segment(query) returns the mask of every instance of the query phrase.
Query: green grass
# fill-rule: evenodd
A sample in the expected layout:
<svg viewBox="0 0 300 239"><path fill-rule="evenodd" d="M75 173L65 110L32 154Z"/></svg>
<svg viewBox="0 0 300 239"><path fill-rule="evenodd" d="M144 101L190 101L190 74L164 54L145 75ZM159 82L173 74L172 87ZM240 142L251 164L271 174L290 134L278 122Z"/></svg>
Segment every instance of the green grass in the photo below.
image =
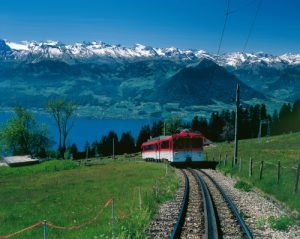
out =
<svg viewBox="0 0 300 239"><path fill-rule="evenodd" d="M1 167L0 170L0 180L9 178L10 177L17 177L22 176L33 175L39 173L48 172L52 172L65 170L78 168L79 164L76 162L69 160L50 160L52 161L47 161L43 163L37 164L30 166L16 167L10 168L12 167Z"/></svg>
<svg viewBox="0 0 300 239"><path fill-rule="evenodd" d="M215 158L215 160L219 160L219 154L222 154L222 161L225 157L226 153L228 154L228 160L224 166L224 160L219 164L218 169L224 172L240 179L248 184L257 188L286 205L290 209L295 212L295 215L300 219L299 213L300 211L300 187L298 193L294 193L294 182L296 170L292 168L295 167L300 160L300 133L296 133L279 136L270 137L268 143L264 137L261 143L256 139L244 140L239 140L239 160L240 158L242 163L241 172L239 166L239 161L237 166L232 167L233 147L235 145L226 143L217 144L217 147L207 149L208 160ZM281 164L281 175L279 184L277 184L277 163L279 160ZM251 156L253 160L253 176L249 178L249 160ZM259 173L260 163L263 159L264 163L264 167L262 179L259 179Z"/></svg>
<svg viewBox="0 0 300 239"><path fill-rule="evenodd" d="M156 163L146 163L139 160L130 161L119 156L117 161L113 162L108 159L102 160L91 166L80 166L76 163L71 161L50 161L37 165L18 168L12 168L0 167L0 237L14 232L44 219L54 224L65 226L78 225L96 216L97 212L102 208L109 198L113 197L115 204L115 235L121 238L145 238L144 231L157 209L158 204L172 198L178 186L179 181L173 168L167 169L169 174L165 175L165 165ZM108 206L94 223L77 230L65 230L48 228L48 238L93 238L111 238L112 233L111 218L111 206ZM12 237L17 239L24 238L42 238L42 226ZM118 210L127 214L129 218L122 218ZM139 199L141 194L141 205Z"/></svg>

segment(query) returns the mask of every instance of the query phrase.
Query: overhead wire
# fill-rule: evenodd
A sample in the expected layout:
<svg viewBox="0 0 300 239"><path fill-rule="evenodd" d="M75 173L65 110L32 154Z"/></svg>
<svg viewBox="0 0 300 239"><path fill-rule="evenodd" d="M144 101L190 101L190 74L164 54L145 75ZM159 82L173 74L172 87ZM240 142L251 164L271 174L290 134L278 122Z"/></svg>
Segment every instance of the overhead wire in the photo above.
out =
<svg viewBox="0 0 300 239"><path fill-rule="evenodd" d="M256 10L255 15L251 24L246 40L243 48L243 52L245 52L246 49L250 38L255 24L258 14L262 4L263 0L260 0L258 3Z"/></svg>
<svg viewBox="0 0 300 239"><path fill-rule="evenodd" d="M217 63L218 59L222 44L225 31L228 19L228 17L230 14L230 0L227 0L227 5L225 13L225 18L223 27L220 40L218 46L218 48L216 57L216 61ZM208 83L207 90L208 92L211 89L213 78L214 80L217 68L214 68L211 74L212 77L210 78Z"/></svg>
<svg viewBox="0 0 300 239"><path fill-rule="evenodd" d="M225 19L222 31L221 36L218 47L217 56L218 57L219 55L222 43L225 31L228 19L228 17L230 14L229 10L230 6L230 0L227 0L227 7L225 15Z"/></svg>
<svg viewBox="0 0 300 239"><path fill-rule="evenodd" d="M249 6L256 2L258 0L253 0L249 1L249 2L242 5L233 10L229 11L229 14L235 13L239 11L244 8Z"/></svg>
<svg viewBox="0 0 300 239"><path fill-rule="evenodd" d="M230 10L230 0L227 0L227 5L225 15L225 19L222 31L220 40L218 45L217 56L216 56L218 60L223 40L227 24L229 15L233 14L239 11L243 8L252 4L258 0L252 0L247 3L244 5L239 7L234 10ZM246 49L254 27L259 11L261 7L262 3L263 0L259 0L256 10L255 15L252 21L247 37L243 48L242 53L245 52ZM215 69L213 74L214 75L215 73ZM210 80L210 84L211 86L211 82ZM210 86L209 87L210 89Z"/></svg>

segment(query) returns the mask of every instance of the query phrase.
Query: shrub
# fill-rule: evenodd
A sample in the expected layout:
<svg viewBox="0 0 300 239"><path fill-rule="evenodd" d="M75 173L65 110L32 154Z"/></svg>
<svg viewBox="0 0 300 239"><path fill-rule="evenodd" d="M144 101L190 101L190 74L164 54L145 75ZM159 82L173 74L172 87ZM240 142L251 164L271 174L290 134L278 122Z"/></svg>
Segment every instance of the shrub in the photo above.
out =
<svg viewBox="0 0 300 239"><path fill-rule="evenodd" d="M284 231L288 229L288 227L291 223L291 219L289 217L285 216L277 217L272 216L268 218L268 222L270 223L271 228L275 229L276 230Z"/></svg>
<svg viewBox="0 0 300 239"><path fill-rule="evenodd" d="M243 181L239 181L235 183L234 187L241 190L246 192L250 192L252 190L252 186L249 184Z"/></svg>

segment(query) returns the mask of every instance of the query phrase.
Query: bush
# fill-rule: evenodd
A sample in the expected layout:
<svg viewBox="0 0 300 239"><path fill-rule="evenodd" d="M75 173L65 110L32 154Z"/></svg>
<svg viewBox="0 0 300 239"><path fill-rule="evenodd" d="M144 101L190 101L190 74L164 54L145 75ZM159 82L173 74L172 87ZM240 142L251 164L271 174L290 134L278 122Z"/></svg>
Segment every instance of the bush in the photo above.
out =
<svg viewBox="0 0 300 239"><path fill-rule="evenodd" d="M22 108L19 107L15 109L15 115L1 128L0 133L0 139L1 151L11 154L16 155L31 155L44 158L46 157L46 152L51 146L53 142L50 139L48 135L48 130L45 124L38 124L35 119L34 115L30 112Z"/></svg>
<svg viewBox="0 0 300 239"><path fill-rule="evenodd" d="M249 184L243 181L239 181L233 186L236 188L246 192L250 192L252 190L252 186Z"/></svg>
<svg viewBox="0 0 300 239"><path fill-rule="evenodd" d="M287 230L289 225L290 225L292 221L289 217L285 216L277 217L271 216L270 218L269 216L268 222L269 222L272 229L283 231Z"/></svg>

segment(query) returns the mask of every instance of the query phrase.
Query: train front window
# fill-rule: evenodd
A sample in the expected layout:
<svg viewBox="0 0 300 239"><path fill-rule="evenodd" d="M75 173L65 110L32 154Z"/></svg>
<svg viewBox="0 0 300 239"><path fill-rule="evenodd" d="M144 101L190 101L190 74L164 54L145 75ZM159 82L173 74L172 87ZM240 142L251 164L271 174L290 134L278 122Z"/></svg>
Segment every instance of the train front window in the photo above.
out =
<svg viewBox="0 0 300 239"><path fill-rule="evenodd" d="M192 148L201 148L203 144L203 142L202 138L176 138L174 141L174 148L177 149L183 149L190 150Z"/></svg>
<svg viewBox="0 0 300 239"><path fill-rule="evenodd" d="M184 149L184 143L183 138L176 138L174 141L174 148L177 149Z"/></svg>
<svg viewBox="0 0 300 239"><path fill-rule="evenodd" d="M203 139L201 138L193 138L192 141L192 148L201 148L203 144Z"/></svg>

